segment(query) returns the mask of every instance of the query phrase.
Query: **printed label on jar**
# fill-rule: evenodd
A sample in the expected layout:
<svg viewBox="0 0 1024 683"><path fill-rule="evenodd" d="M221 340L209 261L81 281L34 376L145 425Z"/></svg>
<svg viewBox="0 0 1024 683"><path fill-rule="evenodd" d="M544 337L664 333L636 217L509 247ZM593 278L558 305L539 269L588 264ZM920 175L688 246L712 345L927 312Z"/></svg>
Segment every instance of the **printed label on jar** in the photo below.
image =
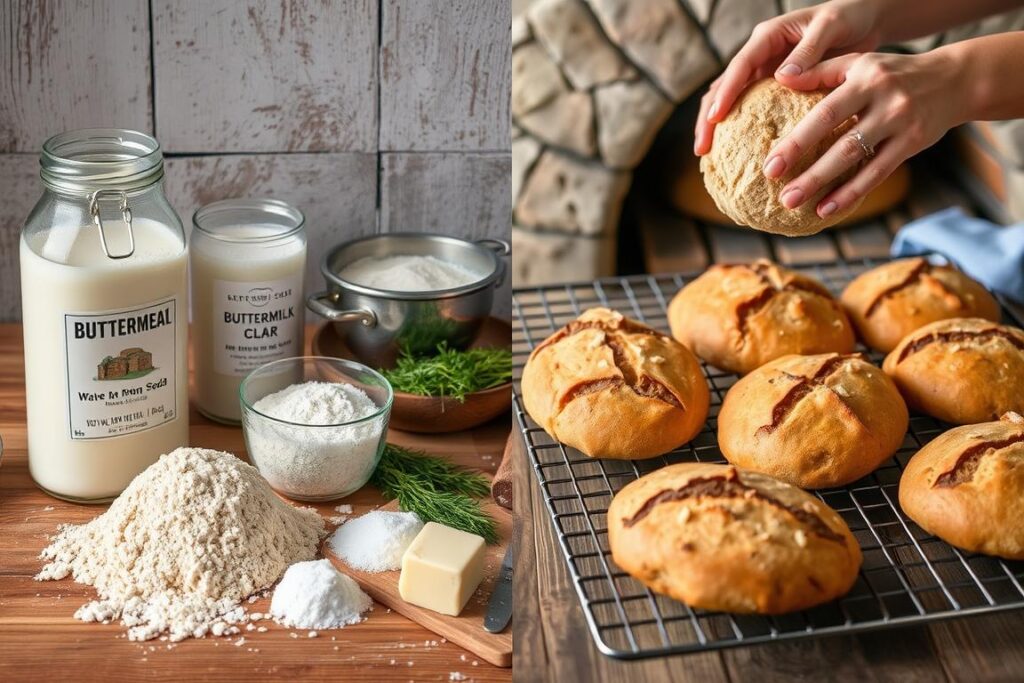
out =
<svg viewBox="0 0 1024 683"><path fill-rule="evenodd" d="M70 438L77 440L100 439L131 434L147 430L176 419L176 326L177 300L173 298L126 310L64 315Z"/></svg>
<svg viewBox="0 0 1024 683"><path fill-rule="evenodd" d="M301 355L301 347L303 316L301 274L278 280L261 282L241 282L214 280L213 287L214 369L218 374L244 376L261 365L279 359Z"/></svg>

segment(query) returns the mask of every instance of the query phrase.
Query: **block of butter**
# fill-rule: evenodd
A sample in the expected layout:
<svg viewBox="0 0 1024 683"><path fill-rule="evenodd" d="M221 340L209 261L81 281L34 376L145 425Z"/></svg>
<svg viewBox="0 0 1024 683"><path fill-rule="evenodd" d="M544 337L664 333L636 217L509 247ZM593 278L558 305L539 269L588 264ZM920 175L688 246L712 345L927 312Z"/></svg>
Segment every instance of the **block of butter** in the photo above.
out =
<svg viewBox="0 0 1024 683"><path fill-rule="evenodd" d="M482 580L484 571L485 542L482 537L433 522L427 522L403 555L399 587L400 595L406 602L433 610L446 615L458 616Z"/></svg>

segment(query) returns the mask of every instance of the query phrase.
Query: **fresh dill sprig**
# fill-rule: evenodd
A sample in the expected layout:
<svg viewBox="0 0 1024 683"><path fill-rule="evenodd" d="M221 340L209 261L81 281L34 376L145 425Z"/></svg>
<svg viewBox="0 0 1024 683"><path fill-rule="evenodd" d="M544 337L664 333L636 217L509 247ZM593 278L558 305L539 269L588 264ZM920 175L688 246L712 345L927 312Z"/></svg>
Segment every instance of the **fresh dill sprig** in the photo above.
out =
<svg viewBox="0 0 1024 683"><path fill-rule="evenodd" d="M511 350L501 348L477 348L461 351L448 348L446 342L437 346L435 356L419 356L403 351L394 368L380 370L396 391L425 396L448 397L464 402L467 394L501 385L510 381L512 374Z"/></svg>
<svg viewBox="0 0 1024 683"><path fill-rule="evenodd" d="M456 466L442 459L388 443L370 482L379 489L385 497L397 499L401 510L416 513L424 522L431 521L482 536L488 544L498 543L499 539L496 522L482 507L477 498L487 495L490 489L488 480L482 475Z"/></svg>

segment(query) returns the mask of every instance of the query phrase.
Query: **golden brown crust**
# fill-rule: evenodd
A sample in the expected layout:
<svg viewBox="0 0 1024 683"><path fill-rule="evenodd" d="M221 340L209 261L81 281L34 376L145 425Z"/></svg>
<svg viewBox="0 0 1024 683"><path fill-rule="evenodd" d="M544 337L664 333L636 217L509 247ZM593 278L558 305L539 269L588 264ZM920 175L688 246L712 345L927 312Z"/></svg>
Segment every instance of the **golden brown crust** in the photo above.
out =
<svg viewBox="0 0 1024 683"><path fill-rule="evenodd" d="M713 266L678 292L669 305L668 317L673 336L711 365L740 374L745 374L770 361L788 354L847 353L853 350L855 341L852 327L841 308L825 287L815 280L762 259L749 264L722 264Z"/></svg>
<svg viewBox="0 0 1024 683"><path fill-rule="evenodd" d="M807 608L845 594L855 581L861 562L861 551L846 524L838 514L812 495L766 476L727 465L690 463L667 466L630 483L614 497L608 512L609 540L615 564L649 587L697 608L735 612L776 614Z"/></svg>
<svg viewBox="0 0 1024 683"><path fill-rule="evenodd" d="M1024 558L1024 421L1019 414L1008 413L999 421L963 426L949 430L930 442L911 458L900 480L899 499L902 510L925 530L962 549L1017 560Z"/></svg>
<svg viewBox="0 0 1024 683"><path fill-rule="evenodd" d="M977 318L960 318L936 322L925 326L906 336L884 360L883 369L893 379L910 408L954 424L970 424L990 421L1009 411L1024 412L1024 331Z"/></svg>
<svg viewBox="0 0 1024 683"><path fill-rule="evenodd" d="M840 301L865 344L872 348L886 353L892 350L903 337L925 325L941 320L960 317L976 317L999 322L1000 310L997 301L983 286L952 266L933 265L923 258L910 258L890 262L863 273L853 280L841 294Z"/></svg>
<svg viewBox="0 0 1024 683"><path fill-rule="evenodd" d="M718 441L724 457L738 467L763 473L803 488L819 488L845 485L869 474L900 447L908 426L908 411L892 379L858 354L825 354L810 356L786 356L761 367L737 382L726 395L718 417Z"/></svg>
<svg viewBox="0 0 1024 683"><path fill-rule="evenodd" d="M762 171L763 165L776 143L784 137L827 95L828 90L794 91L780 84L773 78L766 78L750 86L731 108L729 114L715 127L713 144L709 153L701 157L700 165L706 188L720 210L737 223L768 232L787 235L810 235L841 221L860 205L861 199L826 218L817 215L817 204L831 191L851 178L859 167L858 163L827 184L796 209L787 209L778 199L786 184L801 174L853 126L852 119L843 122L816 144L810 148L780 178L768 179Z"/></svg>
<svg viewBox="0 0 1024 683"><path fill-rule="evenodd" d="M552 437L593 457L632 459L654 457L679 446L693 438L705 423L710 401L709 390L697 359L682 345L662 333L605 308L590 309L537 346L525 365L521 385L525 409Z"/></svg>

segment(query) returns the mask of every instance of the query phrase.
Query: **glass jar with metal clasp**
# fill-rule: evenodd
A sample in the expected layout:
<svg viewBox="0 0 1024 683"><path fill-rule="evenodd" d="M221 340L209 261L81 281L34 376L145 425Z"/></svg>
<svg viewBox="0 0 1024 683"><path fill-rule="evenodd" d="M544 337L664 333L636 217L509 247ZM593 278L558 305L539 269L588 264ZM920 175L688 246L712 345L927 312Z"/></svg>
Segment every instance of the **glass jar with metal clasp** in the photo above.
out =
<svg viewBox="0 0 1024 683"><path fill-rule="evenodd" d="M150 135L124 129L90 129L61 133L45 142L40 161L44 191L28 218L21 235L20 251L30 472L38 485L52 495L76 501L99 502L116 497L138 473L174 448L188 444L187 299L187 247L182 223L164 195L162 151Z"/></svg>

